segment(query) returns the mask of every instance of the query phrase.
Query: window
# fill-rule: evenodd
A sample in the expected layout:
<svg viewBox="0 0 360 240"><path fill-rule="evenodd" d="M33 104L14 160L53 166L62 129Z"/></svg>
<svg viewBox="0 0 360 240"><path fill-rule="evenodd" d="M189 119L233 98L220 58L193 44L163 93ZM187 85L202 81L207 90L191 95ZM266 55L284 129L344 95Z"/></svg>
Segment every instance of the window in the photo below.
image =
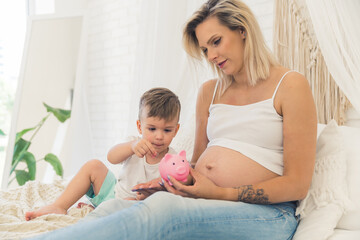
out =
<svg viewBox="0 0 360 240"><path fill-rule="evenodd" d="M10 132L11 116L12 108L14 100L18 77L20 68L25 35L26 23L26 1L0 1L0 94L0 128L5 134L5 136L0 135L0 180L2 177L5 158L6 148L8 141L8 133Z"/></svg>

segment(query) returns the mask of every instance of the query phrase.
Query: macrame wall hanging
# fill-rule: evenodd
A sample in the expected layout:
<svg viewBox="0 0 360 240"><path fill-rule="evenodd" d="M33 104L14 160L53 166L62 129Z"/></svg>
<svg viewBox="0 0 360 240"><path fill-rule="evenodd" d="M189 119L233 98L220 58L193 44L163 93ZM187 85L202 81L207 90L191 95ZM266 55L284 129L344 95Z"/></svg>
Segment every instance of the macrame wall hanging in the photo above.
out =
<svg viewBox="0 0 360 240"><path fill-rule="evenodd" d="M306 8L304 0L275 0L274 41L274 52L280 63L284 66L302 73L309 81L313 94L317 110L318 122L326 124L332 119L335 119L340 126L346 121L346 111L351 104L346 97L336 84L329 72L326 65L317 41L312 25L310 16Z"/></svg>

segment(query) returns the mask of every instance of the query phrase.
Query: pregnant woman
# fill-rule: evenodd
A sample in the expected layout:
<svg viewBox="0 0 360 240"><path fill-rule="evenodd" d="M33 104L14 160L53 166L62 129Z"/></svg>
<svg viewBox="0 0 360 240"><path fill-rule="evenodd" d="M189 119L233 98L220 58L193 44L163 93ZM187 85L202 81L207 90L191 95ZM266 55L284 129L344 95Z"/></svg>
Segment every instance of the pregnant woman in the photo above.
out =
<svg viewBox="0 0 360 240"><path fill-rule="evenodd" d="M295 215L296 201L305 197L311 182L315 159L317 121L314 102L307 80L300 74L280 66L267 48L257 22L251 10L239 0L209 0L196 11L186 24L183 35L185 49L190 56L199 59L205 58L218 74L219 78L205 82L201 87L198 94L196 112L196 139L191 163L194 167L190 172L192 180L189 185L185 185L170 177L171 186L166 180L160 185L156 182L146 185L164 190L153 193L142 201L133 202L117 200L110 200L100 205L94 213L105 217L87 221L38 237L56 239L248 239L291 239L296 229L298 222Z"/></svg>

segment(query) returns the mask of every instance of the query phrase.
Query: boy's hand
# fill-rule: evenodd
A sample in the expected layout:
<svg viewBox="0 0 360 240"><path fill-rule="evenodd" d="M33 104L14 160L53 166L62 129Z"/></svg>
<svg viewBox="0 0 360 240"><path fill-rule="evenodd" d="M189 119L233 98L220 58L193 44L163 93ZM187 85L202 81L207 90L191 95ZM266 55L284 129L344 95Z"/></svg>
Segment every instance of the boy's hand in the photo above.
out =
<svg viewBox="0 0 360 240"><path fill-rule="evenodd" d="M134 142L132 145L132 149L135 155L141 158L143 158L146 154L150 154L154 158L157 154L156 150L154 148L151 143L147 140L143 138L139 140Z"/></svg>

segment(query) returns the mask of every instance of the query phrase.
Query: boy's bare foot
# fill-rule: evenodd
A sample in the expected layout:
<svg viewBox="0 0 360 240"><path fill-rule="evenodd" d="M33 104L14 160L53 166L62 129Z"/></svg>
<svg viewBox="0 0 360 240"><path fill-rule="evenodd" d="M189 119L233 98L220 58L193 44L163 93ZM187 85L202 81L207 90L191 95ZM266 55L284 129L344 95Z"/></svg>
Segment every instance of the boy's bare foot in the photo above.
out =
<svg viewBox="0 0 360 240"><path fill-rule="evenodd" d="M77 208L81 208L87 206L93 209L96 209L91 205L83 202L79 202L77 206Z"/></svg>
<svg viewBox="0 0 360 240"><path fill-rule="evenodd" d="M25 217L26 221L28 221L40 216L52 213L61 214L66 214L67 212L68 211L64 209L54 205L47 205L35 211L27 212L25 213Z"/></svg>
<svg viewBox="0 0 360 240"><path fill-rule="evenodd" d="M129 197L128 198L124 198L124 200L137 200L137 198Z"/></svg>

